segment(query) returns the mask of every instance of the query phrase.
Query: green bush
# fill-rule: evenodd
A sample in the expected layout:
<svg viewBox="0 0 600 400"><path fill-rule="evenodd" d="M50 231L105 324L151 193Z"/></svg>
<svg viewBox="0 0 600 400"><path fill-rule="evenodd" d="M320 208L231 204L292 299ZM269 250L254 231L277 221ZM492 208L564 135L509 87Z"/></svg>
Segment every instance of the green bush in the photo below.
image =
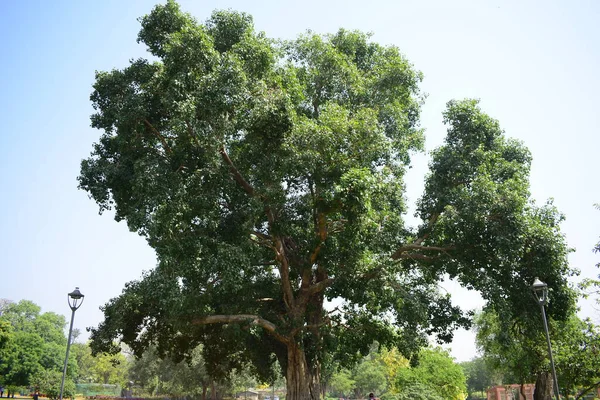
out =
<svg viewBox="0 0 600 400"><path fill-rule="evenodd" d="M60 394L60 389L62 377L62 373L58 371L54 371L42 370L34 375L32 379L32 383L34 387L49 398L52 399L58 399ZM75 394L75 385L71 379L67 378L65 381L63 392L63 398L73 398Z"/></svg>
<svg viewBox="0 0 600 400"><path fill-rule="evenodd" d="M404 387L403 387L400 393L396 395L394 400L448 400L443 398L431 388L421 383L416 382ZM381 400L384 400L383 396Z"/></svg>

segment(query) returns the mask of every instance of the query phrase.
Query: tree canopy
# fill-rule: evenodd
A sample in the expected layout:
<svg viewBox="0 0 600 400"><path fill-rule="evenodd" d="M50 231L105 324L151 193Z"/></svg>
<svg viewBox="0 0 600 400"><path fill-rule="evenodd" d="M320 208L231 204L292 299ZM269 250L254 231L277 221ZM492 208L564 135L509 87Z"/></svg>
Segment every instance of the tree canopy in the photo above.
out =
<svg viewBox="0 0 600 400"><path fill-rule="evenodd" d="M529 199L530 154L521 143L506 138L496 121L481 111L476 100L450 101L443 117L449 131L444 145L435 151L418 210L422 223L414 229L405 224L404 177L412 152L422 150L424 137L419 122L421 76L396 47L374 44L367 33L343 30L329 36L308 32L291 41L276 41L255 30L251 16L233 11L215 11L205 23L199 23L170 0L142 18L138 40L146 45L154 61L139 58L123 69L97 73L91 100L96 111L91 125L103 131L90 156L81 162L80 186L105 210L114 209L116 221L126 221L130 229L145 237L157 254L158 265L137 281L127 283L122 294L104 306L105 320L91 332L93 351L116 350L115 338L127 343L138 355L154 343L160 353L182 358L203 342L207 367L218 372L217 361L228 360L227 369L251 360L258 374L270 375L276 359L286 373L288 398L318 398L320 369L330 355L344 361L356 361L358 353L366 354L372 341L397 346L405 355L415 354L430 333L447 342L456 326L468 326L469 318L437 289L437 283L449 275L497 306L523 316L530 312L528 285L538 276L550 285L555 300L549 312L560 319L574 302L568 287L567 246L558 226L562 217L551 204L538 207ZM336 299L340 306L327 310L325 303Z"/></svg>
<svg viewBox="0 0 600 400"><path fill-rule="evenodd" d="M3 306L0 318L0 384L10 387L37 386L49 380L43 378L54 373L62 374L67 339L63 330L66 324L65 317L52 312L41 313L41 308L29 300L23 300L17 303L10 302ZM68 389L73 386L70 380L75 372L76 366L74 362L70 361L68 371Z"/></svg>
<svg viewBox="0 0 600 400"><path fill-rule="evenodd" d="M545 333L542 327L541 316L535 321L528 323L521 321L511 321L504 325L497 314L488 311L479 314L475 320L475 327L477 332L476 341L487 367L502 376L505 383L517 383L521 384L536 381L536 390L540 389L537 383L540 375L547 375L547 379L551 378ZM578 398L600 384L600 374L597 367L600 363L600 329L589 320L582 320L574 313L565 321L548 321L556 370L561 394L569 398Z"/></svg>

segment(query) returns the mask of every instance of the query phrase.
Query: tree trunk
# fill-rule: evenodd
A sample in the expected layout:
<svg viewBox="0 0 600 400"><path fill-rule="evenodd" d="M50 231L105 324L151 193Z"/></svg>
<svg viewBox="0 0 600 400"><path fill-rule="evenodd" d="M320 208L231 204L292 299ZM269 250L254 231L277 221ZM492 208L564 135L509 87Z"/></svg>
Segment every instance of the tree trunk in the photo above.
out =
<svg viewBox="0 0 600 400"><path fill-rule="evenodd" d="M202 400L206 400L207 389L208 389L207 385L203 383L202 386Z"/></svg>
<svg viewBox="0 0 600 400"><path fill-rule="evenodd" d="M552 400L552 388L553 384L552 377L550 372L543 372L538 374L535 385L534 394L534 400Z"/></svg>
<svg viewBox="0 0 600 400"><path fill-rule="evenodd" d="M288 358L286 376L286 385L287 389L286 400L319 400L320 396L319 372L317 368L312 368L308 365L304 351L295 343L288 345L287 354Z"/></svg>

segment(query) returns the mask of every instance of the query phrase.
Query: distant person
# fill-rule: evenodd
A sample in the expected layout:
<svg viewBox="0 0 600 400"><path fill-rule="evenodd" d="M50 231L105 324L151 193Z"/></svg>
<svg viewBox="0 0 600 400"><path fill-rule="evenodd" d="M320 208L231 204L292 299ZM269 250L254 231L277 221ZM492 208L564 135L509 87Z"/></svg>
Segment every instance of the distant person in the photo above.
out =
<svg viewBox="0 0 600 400"><path fill-rule="evenodd" d="M4 389L4 388L0 386L0 397L3 397Z"/></svg>
<svg viewBox="0 0 600 400"><path fill-rule="evenodd" d="M34 392L33 396L33 400L38 400L39 396L39 394L36 390L36 392Z"/></svg>
<svg viewBox="0 0 600 400"><path fill-rule="evenodd" d="M371 392L370 394L369 392L369 397L368 395L369 400L377 400L377 398L373 395L375 394Z"/></svg>

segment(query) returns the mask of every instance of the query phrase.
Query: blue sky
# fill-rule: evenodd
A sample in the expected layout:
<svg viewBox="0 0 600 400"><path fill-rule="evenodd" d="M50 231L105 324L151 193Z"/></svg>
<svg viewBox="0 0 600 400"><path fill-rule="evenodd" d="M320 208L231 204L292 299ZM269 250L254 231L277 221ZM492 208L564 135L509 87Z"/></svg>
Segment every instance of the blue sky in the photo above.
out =
<svg viewBox="0 0 600 400"><path fill-rule="evenodd" d="M507 135L522 140L533 153L532 196L540 203L551 197L567 219L562 227L570 244L578 250L569 258L573 266L582 270L582 277L597 277L599 256L590 251L600 235L600 213L592 205L600 201L599 173L600 85L600 3L594 0L554 1L470 0L380 1L249 1L181 0L182 8L204 21L214 9L231 8L253 14L256 27L272 37L292 38L308 29L323 33L334 32L340 27L374 32L373 41L396 45L425 76L422 88L428 95L422 116L429 151L442 143L445 133L440 116L448 99L478 97L484 110L499 120ZM151 10L155 0L52 1L32 0L18 2L0 1L0 33L3 38L0 67L0 191L0 298L33 300L45 310L69 315L65 295L78 285L87 298L76 316L75 327L95 326L103 317L98 307L121 292L124 282L139 278L142 270L153 268L156 259L144 240L129 232L123 223L117 224L109 213L99 216L97 207L77 186L80 159L87 157L100 133L88 127L92 109L89 99L95 71L124 67L129 59L144 56L145 49L135 42L139 26L136 19ZM422 154L414 157L414 166L407 179L409 201L419 198L429 156ZM470 359L475 353L472 333L459 332L453 346L453 355L460 360ZM477 297L448 282L444 287L455 295L456 302L469 307L481 305ZM600 322L600 312L585 302L582 313Z"/></svg>

